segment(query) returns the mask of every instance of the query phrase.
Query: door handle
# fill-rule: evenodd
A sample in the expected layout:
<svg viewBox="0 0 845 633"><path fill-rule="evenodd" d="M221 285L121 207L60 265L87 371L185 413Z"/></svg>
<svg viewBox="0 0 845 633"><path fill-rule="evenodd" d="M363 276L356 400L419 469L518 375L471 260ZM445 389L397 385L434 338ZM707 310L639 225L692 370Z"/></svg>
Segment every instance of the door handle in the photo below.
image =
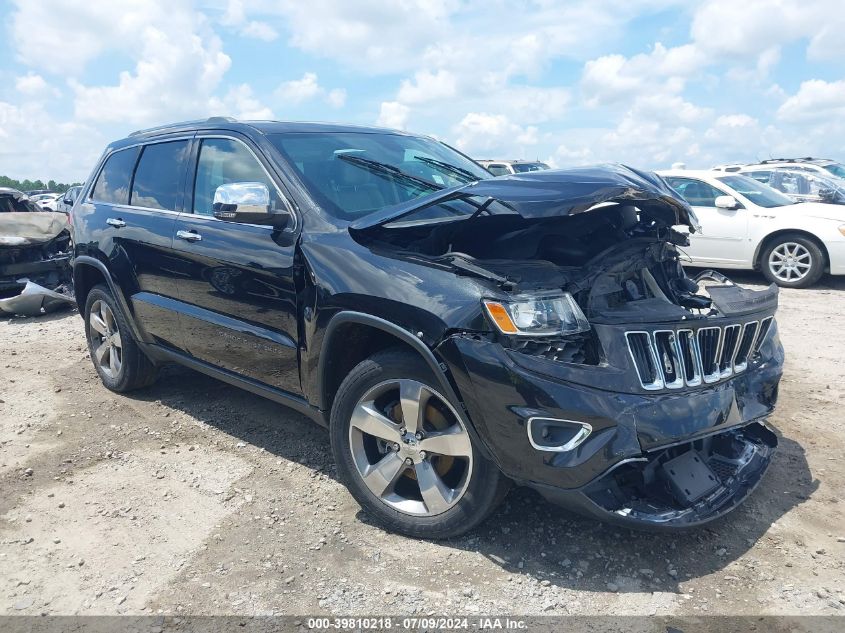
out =
<svg viewBox="0 0 845 633"><path fill-rule="evenodd" d="M180 230L176 232L176 237L190 242L194 242L201 241L202 238L201 235L194 231Z"/></svg>
<svg viewBox="0 0 845 633"><path fill-rule="evenodd" d="M112 218L108 218L105 222L109 225L116 228L121 228L126 226L126 222L119 218L116 219Z"/></svg>

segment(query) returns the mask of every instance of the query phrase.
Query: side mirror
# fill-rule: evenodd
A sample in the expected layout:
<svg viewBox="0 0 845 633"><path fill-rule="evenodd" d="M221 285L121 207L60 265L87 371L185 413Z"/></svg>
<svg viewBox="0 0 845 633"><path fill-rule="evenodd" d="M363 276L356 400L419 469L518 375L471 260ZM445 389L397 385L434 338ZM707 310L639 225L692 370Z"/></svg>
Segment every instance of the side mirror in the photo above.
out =
<svg viewBox="0 0 845 633"><path fill-rule="evenodd" d="M824 202L830 202L836 200L836 191L831 188L821 188L818 192L820 199Z"/></svg>
<svg viewBox="0 0 845 633"><path fill-rule="evenodd" d="M722 196L715 197L715 206L718 208L733 210L737 209L740 206L737 200L733 196L726 195Z"/></svg>
<svg viewBox="0 0 845 633"><path fill-rule="evenodd" d="M266 184L258 182L236 182L222 185L216 189L213 201L213 216L218 219L231 222L278 226L282 226L287 223L290 218L289 213L271 209L269 189Z"/></svg>
<svg viewBox="0 0 845 633"><path fill-rule="evenodd" d="M70 198L68 197L64 197L66 198L63 198L62 202L66 205L72 206L74 201Z"/></svg>

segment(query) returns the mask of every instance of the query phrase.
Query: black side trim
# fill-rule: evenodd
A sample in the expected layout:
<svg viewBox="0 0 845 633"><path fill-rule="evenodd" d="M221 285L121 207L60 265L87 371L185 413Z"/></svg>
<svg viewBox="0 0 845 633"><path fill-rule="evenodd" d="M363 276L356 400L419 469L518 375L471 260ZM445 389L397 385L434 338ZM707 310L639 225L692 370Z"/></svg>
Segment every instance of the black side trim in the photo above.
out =
<svg viewBox="0 0 845 633"><path fill-rule="evenodd" d="M305 415L321 426L328 427L328 421L322 412L302 398L247 377L217 367L183 353L157 345L147 344L141 344L142 349L149 357L161 362L174 362L255 394L293 409Z"/></svg>
<svg viewBox="0 0 845 633"><path fill-rule="evenodd" d="M128 304L124 294L120 289L109 270L103 262L93 257L83 255L74 257L72 264L74 275L74 281L76 281L76 272L79 267L84 266L89 266L94 268L101 272L107 282L111 292L124 319L129 325L132 335L136 342L143 342L144 340L136 324L133 313ZM81 315L84 308L84 301L77 301Z"/></svg>

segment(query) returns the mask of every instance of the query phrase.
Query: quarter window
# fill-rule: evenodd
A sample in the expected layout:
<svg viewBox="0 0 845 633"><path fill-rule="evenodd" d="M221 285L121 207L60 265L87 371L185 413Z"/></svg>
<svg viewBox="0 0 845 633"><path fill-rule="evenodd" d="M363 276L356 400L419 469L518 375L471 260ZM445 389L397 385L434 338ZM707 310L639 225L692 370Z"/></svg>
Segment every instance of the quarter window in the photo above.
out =
<svg viewBox="0 0 845 633"><path fill-rule="evenodd" d="M212 215L214 194L218 186L238 182L260 182L266 184L270 192L272 209L282 209L283 205L277 189L261 165L243 144L231 139L210 138L202 140L198 161L194 187L193 212L202 215Z"/></svg>
<svg viewBox="0 0 845 633"><path fill-rule="evenodd" d="M174 141L153 144L145 146L136 170L131 190L130 205L172 211L177 210L177 204L183 180L184 168L188 150L188 141Z"/></svg>
<svg viewBox="0 0 845 633"><path fill-rule="evenodd" d="M92 200L101 202L126 205L129 201L129 190L132 172L135 165L138 153L138 148L134 147L115 152L107 159L103 168L99 175L91 195Z"/></svg>

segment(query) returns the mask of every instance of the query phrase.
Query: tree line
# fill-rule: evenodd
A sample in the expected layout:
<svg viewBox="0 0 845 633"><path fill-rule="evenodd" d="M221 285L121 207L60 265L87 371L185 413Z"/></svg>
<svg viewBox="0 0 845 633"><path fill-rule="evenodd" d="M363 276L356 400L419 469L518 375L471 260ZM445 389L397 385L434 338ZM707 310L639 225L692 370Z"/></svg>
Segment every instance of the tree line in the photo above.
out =
<svg viewBox="0 0 845 633"><path fill-rule="evenodd" d="M21 180L14 179L6 176L0 176L0 187L8 187L22 191L28 191L45 189L54 192L65 192L69 187L82 184L78 182L68 184L55 181L51 179L45 183L39 179L34 181L29 179Z"/></svg>

